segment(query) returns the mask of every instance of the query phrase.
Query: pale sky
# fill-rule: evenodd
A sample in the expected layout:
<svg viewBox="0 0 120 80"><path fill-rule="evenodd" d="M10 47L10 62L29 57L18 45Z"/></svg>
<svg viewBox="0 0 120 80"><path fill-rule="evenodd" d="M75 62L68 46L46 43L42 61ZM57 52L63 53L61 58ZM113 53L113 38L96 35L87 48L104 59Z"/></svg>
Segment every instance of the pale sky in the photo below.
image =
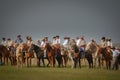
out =
<svg viewBox="0 0 120 80"><path fill-rule="evenodd" d="M32 36L33 40L36 40L41 38L45 36L47 36L50 38L51 38L56 35L59 35L62 40L64 36L69 36L75 38L75 37L83 35L85 37L86 41L89 41L91 37L98 41L99 42L101 38L101 37L105 36L106 37L111 37L112 41L115 42L120 43L120 38L119 34L120 30L120 0L0 0L0 39L3 37L15 39L18 34L21 34L24 39L27 35Z"/></svg>

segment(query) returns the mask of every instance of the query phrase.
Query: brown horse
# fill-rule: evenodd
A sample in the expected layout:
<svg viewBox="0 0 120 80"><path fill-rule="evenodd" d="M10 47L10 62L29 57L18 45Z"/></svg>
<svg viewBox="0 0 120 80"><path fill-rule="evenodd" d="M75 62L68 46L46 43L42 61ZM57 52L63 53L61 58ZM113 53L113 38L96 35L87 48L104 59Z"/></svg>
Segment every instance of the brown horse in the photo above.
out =
<svg viewBox="0 0 120 80"><path fill-rule="evenodd" d="M11 46L9 49L10 54L9 57L11 61L11 65L16 65L17 63L16 58L16 54L15 56L16 52L16 48L18 45L14 46Z"/></svg>
<svg viewBox="0 0 120 80"><path fill-rule="evenodd" d="M112 51L108 48L99 48L99 50L98 54L101 54L102 55L102 59L99 59L99 65L101 68L101 60L103 65L103 60L105 60L106 66L107 69L111 69L111 65L112 55Z"/></svg>
<svg viewBox="0 0 120 80"><path fill-rule="evenodd" d="M8 60L10 53L7 48L8 47L3 46L5 45L0 45L0 62L3 64L8 65Z"/></svg>
<svg viewBox="0 0 120 80"><path fill-rule="evenodd" d="M55 67L55 52L51 45L48 43L47 42L44 48L45 51L46 49L46 54L48 61L47 67L48 65L49 67L49 63L51 67Z"/></svg>
<svg viewBox="0 0 120 80"><path fill-rule="evenodd" d="M56 45L52 45L52 48L55 54L55 59L56 59L58 63L58 67L62 66L63 68L63 62L61 52L61 48L59 47L62 47L58 44L54 44Z"/></svg>
<svg viewBox="0 0 120 80"><path fill-rule="evenodd" d="M26 64L27 67L30 67L31 65L32 59L34 56L34 50L33 52L30 48L30 46L28 46L25 42L22 47L23 58L24 56L23 60Z"/></svg>

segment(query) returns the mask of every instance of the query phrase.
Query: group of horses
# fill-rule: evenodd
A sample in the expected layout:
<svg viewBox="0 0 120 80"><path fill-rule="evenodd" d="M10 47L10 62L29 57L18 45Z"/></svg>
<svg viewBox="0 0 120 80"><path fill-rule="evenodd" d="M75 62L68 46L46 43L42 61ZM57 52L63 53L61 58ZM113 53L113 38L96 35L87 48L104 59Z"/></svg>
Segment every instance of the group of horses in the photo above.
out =
<svg viewBox="0 0 120 80"><path fill-rule="evenodd" d="M68 49L63 46L59 45L52 45L48 43L46 43L45 47L39 47L38 45L32 44L29 46L25 43L21 43L23 44L17 44L9 49L6 47L2 45L0 45L0 62L5 65L8 65L8 60L10 60L12 66L13 65L17 65L18 67L21 66L21 68L24 64L28 67L31 67L32 65L32 58L35 58L35 60L37 64L38 67L42 66L41 63L41 59L42 61L43 66L51 67L55 67L56 65L56 63L58 63L58 67L66 67L69 60L71 62L71 66L72 68L76 68L78 65L78 63L80 68L81 66L81 59L85 58L88 62L89 66L89 68L95 68L97 65L98 63L98 67L102 67L104 61L105 61L107 70L108 69L111 69L112 53L108 48L100 48L98 44L97 46L93 44L92 44L87 47L86 48L84 51L80 51L80 49L74 44L75 45L70 45L70 48ZM44 59L47 59L48 62L46 66ZM85 56L83 57L82 55L84 52ZM45 58L45 54L46 52L46 56Z"/></svg>

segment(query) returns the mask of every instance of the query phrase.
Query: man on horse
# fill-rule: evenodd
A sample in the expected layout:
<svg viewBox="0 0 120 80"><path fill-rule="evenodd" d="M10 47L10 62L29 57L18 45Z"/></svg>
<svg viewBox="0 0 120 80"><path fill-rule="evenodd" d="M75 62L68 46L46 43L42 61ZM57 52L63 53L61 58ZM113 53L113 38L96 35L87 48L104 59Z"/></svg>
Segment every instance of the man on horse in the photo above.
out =
<svg viewBox="0 0 120 80"><path fill-rule="evenodd" d="M80 53L79 53L79 57L81 57L82 58L85 65L85 47L86 47L86 42L84 38L84 36L78 37L76 39L78 39L76 40L76 45L78 46ZM80 60L79 60L80 61ZM80 63L80 62L79 63Z"/></svg>
<svg viewBox="0 0 120 80"><path fill-rule="evenodd" d="M7 46L7 43L6 38L3 37L1 43L1 45Z"/></svg>
<svg viewBox="0 0 120 80"><path fill-rule="evenodd" d="M23 43L23 38L22 40L21 35L18 35L16 40L14 40L16 41L14 42L18 44Z"/></svg>

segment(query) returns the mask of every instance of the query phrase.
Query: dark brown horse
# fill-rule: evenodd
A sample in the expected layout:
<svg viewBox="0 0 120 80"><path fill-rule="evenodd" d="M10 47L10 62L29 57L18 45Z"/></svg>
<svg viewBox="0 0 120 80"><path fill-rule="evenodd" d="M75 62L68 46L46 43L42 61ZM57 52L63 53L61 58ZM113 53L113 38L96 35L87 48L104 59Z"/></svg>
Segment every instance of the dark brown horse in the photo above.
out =
<svg viewBox="0 0 120 80"><path fill-rule="evenodd" d="M55 59L56 59L58 63L58 67L62 66L63 68L63 62L61 52L61 48L59 47L62 47L58 44L54 44L56 45L52 45L52 48L55 54Z"/></svg>
<svg viewBox="0 0 120 80"><path fill-rule="evenodd" d="M8 47L6 47L2 45L0 45L0 62L3 64L8 65L8 60L10 53L7 48Z"/></svg>
<svg viewBox="0 0 120 80"><path fill-rule="evenodd" d="M16 55L16 48L18 45L14 46L11 46L9 49L10 55L9 56L11 63L11 65L16 65L17 64Z"/></svg>
<svg viewBox="0 0 120 80"><path fill-rule="evenodd" d="M29 55L31 54L35 54L28 57L30 57L34 56L37 60L37 64L39 68L40 66L40 59L42 59L43 65L44 66L45 66L44 59L44 52L41 47L38 46L34 44L31 44L31 45L28 51Z"/></svg>

